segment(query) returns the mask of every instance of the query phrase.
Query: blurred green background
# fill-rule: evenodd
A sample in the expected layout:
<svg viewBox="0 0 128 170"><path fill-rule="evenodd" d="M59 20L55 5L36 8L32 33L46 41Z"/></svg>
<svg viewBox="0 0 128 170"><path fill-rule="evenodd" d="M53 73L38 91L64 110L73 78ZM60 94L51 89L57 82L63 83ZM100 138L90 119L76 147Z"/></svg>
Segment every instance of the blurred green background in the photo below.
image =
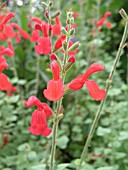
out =
<svg viewBox="0 0 128 170"><path fill-rule="evenodd" d="M15 54L14 58L7 58L9 68L5 71L13 85L20 89L19 92L14 93L12 97L8 97L5 92L0 92L0 170L47 170L49 161L51 142L51 135L47 138L40 136L36 137L29 133L28 128L30 124L32 109L26 109L23 105L23 100L35 94L36 72L36 54L34 50L34 43L24 39L18 44L14 42ZM75 37L81 44L79 52L76 56L76 62L67 76L66 83L70 82L75 77L85 72L86 69L94 62L99 62L105 66L105 71L92 76L97 82L101 88L105 88L105 84L109 74L116 55L117 50L123 33L124 25L125 24L119 13L120 8L124 8L128 14L128 0L68 0L70 1L61 0L57 1L53 0L53 6L52 11L61 10L61 22L64 27L66 24L66 11L71 9L79 14L75 18L75 23L77 24ZM106 101L99 124L89 148L89 152L85 160L86 162L83 167L83 170L128 170L128 86L128 45L126 45L115 73L113 82ZM63 101L64 109L64 118L60 121L57 142L57 152L56 157L57 163L56 170L70 170L76 168L82 149L87 138L90 127L99 105L99 103L91 99L84 87L83 89L69 94L65 96ZM16 14L16 16L13 20L22 28L31 34L32 30L27 25L30 16L37 16L45 22L44 13L44 6L40 4L41 0L7 0L7 8ZM42 56L40 58L40 63L39 86L37 94L40 100L48 103L52 107L52 104L47 101L42 94L43 89L46 88L46 83L52 78L51 74L47 69L49 62L48 56ZM96 22L103 16L106 11L112 12L112 15L107 20L112 23L112 29L107 29L105 24L99 32L96 27ZM3 140L7 133L7 144L3 147ZM52 122L49 121L49 126L52 127ZM58 53L58 57L63 54ZM1 45L6 43L0 42ZM92 35L92 31L94 31L94 35Z"/></svg>

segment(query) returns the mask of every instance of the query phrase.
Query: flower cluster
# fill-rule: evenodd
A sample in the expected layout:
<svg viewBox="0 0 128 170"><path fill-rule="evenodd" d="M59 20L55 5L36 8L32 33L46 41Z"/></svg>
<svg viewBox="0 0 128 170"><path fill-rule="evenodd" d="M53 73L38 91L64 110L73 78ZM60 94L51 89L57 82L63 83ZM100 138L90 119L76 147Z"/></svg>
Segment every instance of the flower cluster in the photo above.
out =
<svg viewBox="0 0 128 170"><path fill-rule="evenodd" d="M48 12L47 10L45 13L46 18L50 17L53 22L55 22L55 24L48 23L43 21L36 17L31 18L31 20L28 25L32 28L32 24L34 21L34 30L32 31L31 40L32 42L36 42L37 44L35 47L35 51L39 54L49 55L50 57L51 62L50 66L53 77L49 82L48 81L47 87L43 92L44 95L47 100L56 102L61 101L62 101L63 96L68 92L66 91L73 91L81 89L85 83L88 90L90 96L95 100L102 100L105 98L106 94L105 90L101 90L95 81L87 79L93 74L93 73L103 71L104 67L100 64L96 62L97 63L94 63L89 67L85 73L77 77L69 83L68 84L64 84L64 78L66 74L66 73L76 61L75 55L78 53L79 42L78 41L74 42L71 40L74 38L74 34L75 30L74 31L73 15L72 11L67 12L67 24L65 27L61 27L61 24L59 18L60 12L56 12L56 17L51 16ZM46 118L49 116L53 116L53 120L54 119L53 115L57 116L55 112L55 115L46 103L41 103L35 96L31 96L26 102L25 100L27 107L34 106L38 107L36 108L38 109L34 111L32 115L31 125L29 129L30 132L35 135L39 135L48 136L51 132L51 128L50 130L47 126ZM64 54L64 58L62 59L59 58L56 53L59 49ZM53 45L52 46L51 39L54 36L59 36ZM46 107L43 106L45 105Z"/></svg>

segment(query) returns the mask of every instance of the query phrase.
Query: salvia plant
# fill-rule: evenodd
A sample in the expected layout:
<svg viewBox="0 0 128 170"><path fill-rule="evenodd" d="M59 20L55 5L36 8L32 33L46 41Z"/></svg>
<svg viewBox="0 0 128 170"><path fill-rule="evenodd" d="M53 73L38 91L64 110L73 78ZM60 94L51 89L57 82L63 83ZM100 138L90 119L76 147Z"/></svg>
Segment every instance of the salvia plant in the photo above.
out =
<svg viewBox="0 0 128 170"><path fill-rule="evenodd" d="M5 55L12 57L15 55L13 43L12 43L11 39L15 39L16 43L19 43L22 38L30 40L34 45L34 49L37 54L37 66L35 91L35 95L30 96L27 100L24 100L24 104L28 107L36 106L37 109L32 113L31 124L28 129L30 133L36 136L41 135L45 137L52 134L52 141L49 170L54 170L57 138L58 126L59 123L66 113L64 112L63 103L63 98L71 92L79 90L85 86L88 91L89 96L97 101L101 101L99 108L96 114L82 152L78 167L76 167L77 170L81 169L83 161L85 160L88 149L88 145L89 146L100 117L103 106L104 106L108 91L109 90L113 80L113 76L118 62L120 58L123 47L124 49L128 30L128 16L122 8L120 11L120 13L126 23L124 33L113 65L109 76L106 82L106 88L101 90L99 86L94 80L90 80L92 74L103 71L104 70L104 66L98 62L93 63L86 69L84 73L80 75L76 75L76 78L71 81L67 83L66 78L67 74L70 74L69 69L78 61L77 54L79 50L80 43L75 38L75 33L74 14L72 10L67 11L67 16L64 28L61 24L60 18L61 12L59 11L52 13L52 8L53 4L51 0L47 2L42 2L45 8L45 14L46 22L36 17L31 17L28 25L32 30L32 34L30 35L25 31L16 23L12 22L15 14L4 9L5 3L1 5L0 10L0 40L4 41L8 43L8 47L0 46L0 91L6 91L10 95L19 88L14 87L7 77L2 71L8 67L8 65L4 56ZM36 95L38 90L39 73L39 69L40 55L45 55L42 57L49 57L50 61L49 70L50 68L53 78L47 83L47 88L43 90L42 95L49 101L53 102L54 107L52 110L47 103L41 102ZM107 28L111 28L112 26L110 22L106 19L112 14L110 12L106 12L102 18L96 23L96 26L99 27L106 23ZM48 127L47 121L52 119L53 127ZM53 36L57 40L53 44ZM61 57L58 57L58 53L59 53Z"/></svg>

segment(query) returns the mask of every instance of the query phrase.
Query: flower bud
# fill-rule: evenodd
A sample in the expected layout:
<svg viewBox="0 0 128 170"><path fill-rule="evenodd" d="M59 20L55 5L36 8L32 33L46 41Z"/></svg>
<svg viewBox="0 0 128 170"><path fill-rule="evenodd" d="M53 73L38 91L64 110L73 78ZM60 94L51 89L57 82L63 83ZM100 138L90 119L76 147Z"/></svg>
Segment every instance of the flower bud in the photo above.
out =
<svg viewBox="0 0 128 170"><path fill-rule="evenodd" d="M67 45L66 40L63 44L63 50L66 51L67 49Z"/></svg>
<svg viewBox="0 0 128 170"><path fill-rule="evenodd" d="M68 50L68 52L70 52L74 50L80 46L80 43L78 41L74 43Z"/></svg>
<svg viewBox="0 0 128 170"><path fill-rule="evenodd" d="M76 61L75 57L73 55L69 57L71 58L68 59L68 62L73 63Z"/></svg>
<svg viewBox="0 0 128 170"><path fill-rule="evenodd" d="M121 9L119 12L122 17L126 20L128 20L128 16L125 11L124 9Z"/></svg>
<svg viewBox="0 0 128 170"><path fill-rule="evenodd" d="M75 29L73 27L69 32L69 33L71 36L75 33Z"/></svg>
<svg viewBox="0 0 128 170"><path fill-rule="evenodd" d="M74 19L73 16L70 20L70 24L74 24Z"/></svg>
<svg viewBox="0 0 128 170"><path fill-rule="evenodd" d="M49 21L49 14L47 10L44 14L47 20L48 19Z"/></svg>
<svg viewBox="0 0 128 170"><path fill-rule="evenodd" d="M53 4L51 0L49 3L49 7L52 7Z"/></svg>
<svg viewBox="0 0 128 170"><path fill-rule="evenodd" d="M71 18L73 16L73 12L71 10L67 12L67 18Z"/></svg>
<svg viewBox="0 0 128 170"><path fill-rule="evenodd" d="M50 55L50 60L53 60L51 61L56 60L57 60L57 57L55 53L54 53Z"/></svg>
<svg viewBox="0 0 128 170"><path fill-rule="evenodd" d="M60 15L62 13L60 11L56 11L51 17L51 19L54 19Z"/></svg>
<svg viewBox="0 0 128 170"><path fill-rule="evenodd" d="M72 55L68 60L68 62L65 67L64 71L67 72L72 66L75 62L76 60L74 56Z"/></svg>
<svg viewBox="0 0 128 170"><path fill-rule="evenodd" d="M64 27L63 28L62 26L61 31L64 35L68 35L68 33Z"/></svg>

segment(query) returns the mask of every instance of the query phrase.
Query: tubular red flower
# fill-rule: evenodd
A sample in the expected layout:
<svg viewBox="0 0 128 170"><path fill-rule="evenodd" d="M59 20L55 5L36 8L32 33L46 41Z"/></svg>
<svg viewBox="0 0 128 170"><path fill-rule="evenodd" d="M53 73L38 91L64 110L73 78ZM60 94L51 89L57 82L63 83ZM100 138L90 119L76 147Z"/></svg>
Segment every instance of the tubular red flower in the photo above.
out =
<svg viewBox="0 0 128 170"><path fill-rule="evenodd" d="M87 70L86 73L81 75L77 77L68 84L70 85L68 85L70 89L74 90L78 90L82 88L85 83L86 85L86 86L89 92L89 95L95 100L103 100L105 98L106 94L105 90L101 90L96 83L92 80L88 80L88 79L93 73L98 72L104 70L104 68L101 64L97 63L93 63Z"/></svg>
<svg viewBox="0 0 128 170"><path fill-rule="evenodd" d="M13 29L11 25L6 24L5 26L4 24L4 34L9 38L14 38L16 34Z"/></svg>
<svg viewBox="0 0 128 170"><path fill-rule="evenodd" d="M40 101L36 96L32 96L28 99L29 100L25 102L27 106L27 107L36 106L37 108L38 109L34 111L32 115L31 126L30 125L29 130L32 134L36 135L36 136L41 134L43 136L48 136L51 132L52 130L48 128L46 118L52 115L53 112L52 111L50 107L45 103L40 102Z"/></svg>
<svg viewBox="0 0 128 170"><path fill-rule="evenodd" d="M112 24L108 21L106 19L106 24L107 28L111 29L112 28Z"/></svg>
<svg viewBox="0 0 128 170"><path fill-rule="evenodd" d="M65 42L66 37L67 36L63 35L59 37L55 43L54 48L56 50L60 49L62 47L64 40Z"/></svg>
<svg viewBox="0 0 128 170"><path fill-rule="evenodd" d="M57 36L61 34L61 25L59 19L59 17L56 17L55 20L56 23L52 26L52 34L53 36Z"/></svg>
<svg viewBox="0 0 128 170"><path fill-rule="evenodd" d="M62 79L60 77L60 68L56 61L53 61L51 65L52 73L53 75L53 79L48 82L47 89L46 88L43 92L45 97L50 101L56 101L60 99L61 99L64 94L64 85Z"/></svg>

